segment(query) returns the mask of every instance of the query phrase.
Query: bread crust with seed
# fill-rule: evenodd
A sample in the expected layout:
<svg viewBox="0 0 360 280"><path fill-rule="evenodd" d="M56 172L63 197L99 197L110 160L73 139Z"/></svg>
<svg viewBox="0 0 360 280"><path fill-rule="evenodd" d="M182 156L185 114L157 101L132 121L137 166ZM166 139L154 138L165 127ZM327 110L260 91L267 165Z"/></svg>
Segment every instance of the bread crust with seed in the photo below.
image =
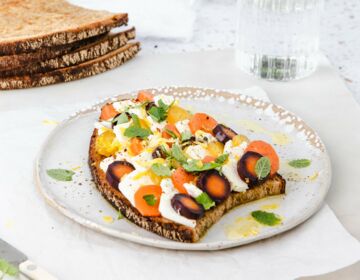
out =
<svg viewBox="0 0 360 280"><path fill-rule="evenodd" d="M111 33L94 42L74 48L71 52L49 59L42 61L38 61L10 69L0 71L0 77L4 77L26 75L42 72L47 72L51 70L58 69L75 65L97 58L126 45L128 41L135 38L135 27L127 30L115 33Z"/></svg>
<svg viewBox="0 0 360 280"><path fill-rule="evenodd" d="M273 195L285 194L286 181L278 174L259 185L244 192L232 192L226 200L215 207L205 212L205 216L198 220L195 228L188 227L174 222L162 217L148 217L142 216L138 210L133 206L121 192L108 184L105 174L100 167L100 162L105 158L96 152L95 146L97 135L97 129L95 129L91 137L89 149L89 165L96 185L102 196L124 215L128 219L137 225L147 230L169 239L182 242L191 243L199 241L200 239L212 225L219 221L224 214L239 205Z"/></svg>
<svg viewBox="0 0 360 280"><path fill-rule="evenodd" d="M73 5L63 0L55 0L51 1L45 0L0 0L0 55L5 55L14 54L32 51L45 47L57 46L67 44L108 32L111 28L123 25L127 23L128 17L126 13L120 13L116 14L105 11L99 11L87 9Z"/></svg>
<svg viewBox="0 0 360 280"><path fill-rule="evenodd" d="M32 75L28 75L0 78L0 89L4 90L15 89L20 89L43 86L54 84L62 82L67 82L88 77L94 75L113 69L121 65L135 56L140 49L140 43L130 43L122 47L105 55L89 61L76 65L42 73L37 73Z"/></svg>

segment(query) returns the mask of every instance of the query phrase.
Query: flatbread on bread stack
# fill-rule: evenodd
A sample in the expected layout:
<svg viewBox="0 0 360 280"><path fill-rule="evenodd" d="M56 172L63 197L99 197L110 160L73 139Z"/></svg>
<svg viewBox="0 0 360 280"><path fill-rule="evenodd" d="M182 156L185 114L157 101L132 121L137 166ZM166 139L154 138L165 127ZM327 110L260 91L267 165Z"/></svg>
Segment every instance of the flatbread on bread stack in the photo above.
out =
<svg viewBox="0 0 360 280"><path fill-rule="evenodd" d="M105 11L90 10L73 5L63 0L48 1L44 0L0 0L0 89L15 89L41 86L70 81L94 75L119 66L136 55L140 48L139 42L129 42L135 38L135 28L116 28L127 24L129 16L125 13L112 13Z"/></svg>

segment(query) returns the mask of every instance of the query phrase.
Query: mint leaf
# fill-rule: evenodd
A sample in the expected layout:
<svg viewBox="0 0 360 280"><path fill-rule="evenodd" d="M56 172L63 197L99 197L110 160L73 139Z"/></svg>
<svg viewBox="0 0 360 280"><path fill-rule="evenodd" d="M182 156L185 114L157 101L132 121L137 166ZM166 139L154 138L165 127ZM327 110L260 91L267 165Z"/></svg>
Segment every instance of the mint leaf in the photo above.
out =
<svg viewBox="0 0 360 280"><path fill-rule="evenodd" d="M133 121L133 126L137 127L141 127L139 117L135 114L131 114L131 117Z"/></svg>
<svg viewBox="0 0 360 280"><path fill-rule="evenodd" d="M70 170L62 169L48 169L46 172L48 176L49 176L54 179L58 181L72 181L72 177L76 173Z"/></svg>
<svg viewBox="0 0 360 280"><path fill-rule="evenodd" d="M202 161L200 160L192 160L183 164L183 168L188 172L198 172L205 171L221 167L221 164L214 162L206 163L202 163Z"/></svg>
<svg viewBox="0 0 360 280"><path fill-rule="evenodd" d="M148 112L149 114L155 121L160 122L165 120L167 116L166 112L163 108L155 106L153 106Z"/></svg>
<svg viewBox="0 0 360 280"><path fill-rule="evenodd" d="M161 98L158 102L160 108L163 108L166 112L171 105L170 103L170 105L166 105L162 100Z"/></svg>
<svg viewBox="0 0 360 280"><path fill-rule="evenodd" d="M152 132L148 129L143 128L134 126L129 126L124 132L124 136L131 138L137 137L144 138L148 137L151 133Z"/></svg>
<svg viewBox="0 0 360 280"><path fill-rule="evenodd" d="M0 261L0 270L3 274L1 278L1 279L3 278L5 274L11 276L17 276L19 272L18 268L14 266L4 259L1 258Z"/></svg>
<svg viewBox="0 0 360 280"><path fill-rule="evenodd" d="M135 114L131 114L132 119L133 121L133 125L127 128L124 132L124 136L131 138L137 137L144 138L145 138L151 134L152 134L151 130L150 130L146 128L142 128L141 126L139 117Z"/></svg>
<svg viewBox="0 0 360 280"><path fill-rule="evenodd" d="M215 163L222 164L224 164L227 159L228 159L229 155L229 154L226 153L221 155L215 159Z"/></svg>
<svg viewBox="0 0 360 280"><path fill-rule="evenodd" d="M152 194L148 194L150 195L144 195L143 198L149 206L153 206L155 205L157 200L155 196Z"/></svg>
<svg viewBox="0 0 360 280"><path fill-rule="evenodd" d="M158 106L153 106L148 112L149 114L155 121L160 122L165 120L167 116L167 112L170 106L166 105L161 99L158 102Z"/></svg>
<svg viewBox="0 0 360 280"><path fill-rule="evenodd" d="M181 141L183 142L187 141L191 139L192 135L190 131L186 131L182 133L181 134Z"/></svg>
<svg viewBox="0 0 360 280"><path fill-rule="evenodd" d="M209 197L207 193L204 192L195 198L195 199L197 202L203 206L205 210L207 210L214 206L215 206L215 202Z"/></svg>
<svg viewBox="0 0 360 280"><path fill-rule="evenodd" d="M121 114L117 116L112 120L112 124L114 124L115 125L129 122L129 121L128 117L126 113L121 113Z"/></svg>
<svg viewBox="0 0 360 280"><path fill-rule="evenodd" d="M165 165L158 163L156 163L151 166L151 170L157 175L163 177L170 177L171 175L171 171L169 167Z"/></svg>
<svg viewBox="0 0 360 280"><path fill-rule="evenodd" d="M281 222L281 218L276 215L273 213L257 210L259 211L255 211L251 212L251 216L257 221L262 224L270 226L273 226L278 224Z"/></svg>
<svg viewBox="0 0 360 280"><path fill-rule="evenodd" d="M269 158L267 157L261 157L256 163L255 168L255 172L258 177L260 180L265 178L269 175L271 168L271 163Z"/></svg>
<svg viewBox="0 0 360 280"><path fill-rule="evenodd" d="M176 139L177 137L177 135L172 131L166 128L165 127L165 132L169 134L172 138Z"/></svg>
<svg viewBox="0 0 360 280"><path fill-rule="evenodd" d="M173 158L174 158L181 163L185 163L187 160L187 158L183 152L179 145L173 145L171 149L171 154Z"/></svg>
<svg viewBox="0 0 360 280"><path fill-rule="evenodd" d="M293 160L287 163L292 167L297 168L304 168L310 166L311 162L309 159L295 159L297 160Z"/></svg>

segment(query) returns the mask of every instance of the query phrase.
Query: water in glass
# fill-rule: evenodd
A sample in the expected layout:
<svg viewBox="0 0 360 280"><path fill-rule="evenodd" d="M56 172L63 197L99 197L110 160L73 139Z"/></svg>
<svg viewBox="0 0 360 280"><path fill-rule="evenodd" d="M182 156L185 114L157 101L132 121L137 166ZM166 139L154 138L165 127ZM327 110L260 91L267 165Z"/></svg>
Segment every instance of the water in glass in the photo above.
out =
<svg viewBox="0 0 360 280"><path fill-rule="evenodd" d="M265 79L274 80L287 80L298 79L309 75L316 69L318 57L320 14L323 4L323 0L238 0L238 18L237 22L238 26L236 48L236 57L237 65L244 71Z"/></svg>

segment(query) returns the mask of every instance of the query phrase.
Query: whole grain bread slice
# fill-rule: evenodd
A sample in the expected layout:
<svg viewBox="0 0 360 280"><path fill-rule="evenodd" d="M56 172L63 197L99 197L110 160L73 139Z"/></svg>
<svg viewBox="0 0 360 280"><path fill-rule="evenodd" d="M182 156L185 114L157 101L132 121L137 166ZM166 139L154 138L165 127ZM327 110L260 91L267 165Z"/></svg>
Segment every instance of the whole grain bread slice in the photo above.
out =
<svg viewBox="0 0 360 280"><path fill-rule="evenodd" d="M108 33L104 33L96 36L90 37L86 39L63 45L51 47L44 47L34 51L23 53L7 55L0 55L0 70L5 71L23 67L32 63L37 63L35 62L46 60L62 55L69 53L77 49L103 39L107 36ZM0 73L0 77L2 76Z"/></svg>
<svg viewBox="0 0 360 280"><path fill-rule="evenodd" d="M134 43L130 43L120 48L98 58L76 65L46 72L28 75L0 78L0 89L6 90L11 89L21 89L48 85L63 82L67 82L87 77L101 73L119 66L134 57L140 49L140 44L136 42Z"/></svg>
<svg viewBox="0 0 360 280"><path fill-rule="evenodd" d="M209 228L219 220L226 213L235 207L243 204L269 196L282 194L285 193L285 187L286 183L284 179L278 174L267 180L263 183L244 192L232 192L227 199L213 208L205 212L205 216L198 220L195 228L188 227L174 222L162 217L148 217L142 216L138 210L134 207L131 204L121 192L108 184L105 174L100 167L100 163L104 157L98 154L95 149L95 144L97 136L97 130L95 129L91 137L89 151L89 164L93 178L98 189L104 198L118 210L128 219L137 225L147 230L172 240L189 243L196 242L204 235Z"/></svg>
<svg viewBox="0 0 360 280"><path fill-rule="evenodd" d="M105 11L99 11L87 9L73 5L63 0L0 0L0 55L6 55L32 51L45 47L57 46L67 44L108 32L111 28L122 25L127 23L129 17L124 13L120 13L116 14Z"/></svg>
<svg viewBox="0 0 360 280"><path fill-rule="evenodd" d="M19 76L24 75L28 75L37 73L42 72L47 72L56 69L73 66L90 60L95 59L119 48L126 45L128 41L135 38L135 27L130 29L126 30L115 33L110 33L106 36L95 42L93 42L87 45L76 48L71 52L48 60L35 62L22 67L19 67L7 70L0 71L0 77Z"/></svg>

